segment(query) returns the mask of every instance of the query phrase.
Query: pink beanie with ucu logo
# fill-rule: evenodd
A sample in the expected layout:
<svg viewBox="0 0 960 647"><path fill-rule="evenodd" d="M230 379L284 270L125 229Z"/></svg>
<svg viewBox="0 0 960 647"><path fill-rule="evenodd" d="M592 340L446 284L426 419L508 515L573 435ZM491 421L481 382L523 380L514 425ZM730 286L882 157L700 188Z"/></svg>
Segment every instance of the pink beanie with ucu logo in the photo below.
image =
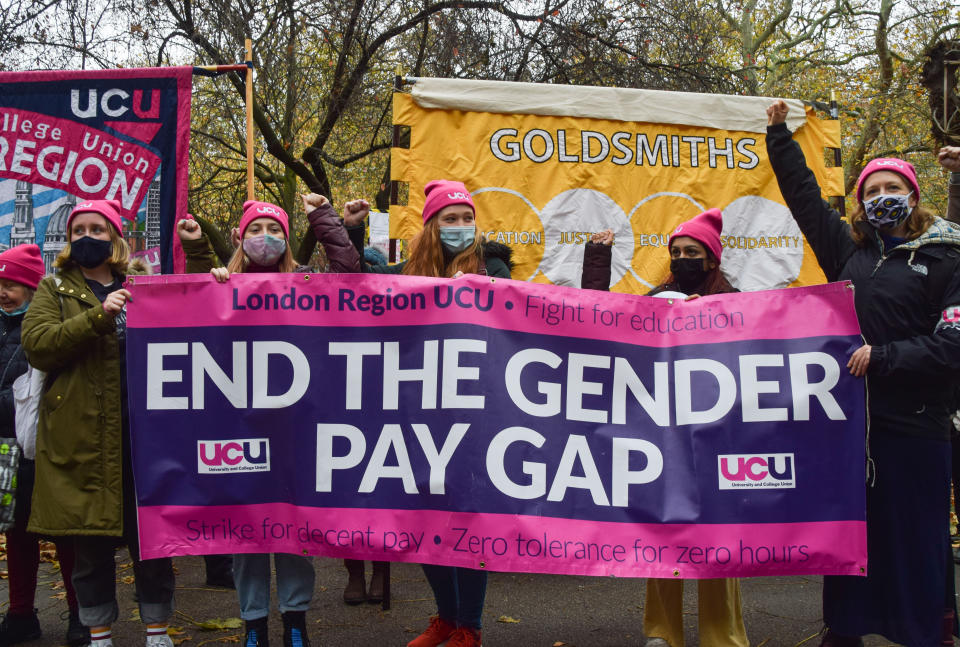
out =
<svg viewBox="0 0 960 647"><path fill-rule="evenodd" d="M914 167L910 163L898 158L878 158L870 161L865 167L858 178L856 188L857 201L862 201L863 185L868 176L878 171L890 171L898 174L904 177L914 192L914 196L918 199L920 193Z"/></svg>
<svg viewBox="0 0 960 647"><path fill-rule="evenodd" d="M452 205L468 205L476 214L476 209L470 193L462 182L447 180L433 180L426 184L424 191L426 198L423 210L423 219L424 225L443 208Z"/></svg>
<svg viewBox="0 0 960 647"><path fill-rule="evenodd" d="M117 233L122 235L122 224L120 211L121 207L120 202L116 200L91 200L76 205L68 216L66 228L69 233L71 223L75 216L82 213L96 213L102 216L113 226Z"/></svg>
<svg viewBox="0 0 960 647"><path fill-rule="evenodd" d="M239 226L241 239L250 223L259 218L265 217L270 218L278 222L281 226L283 230L285 238L289 239L289 219L287 213L280 207L271 203L255 201L246 201L243 205L243 214Z"/></svg>

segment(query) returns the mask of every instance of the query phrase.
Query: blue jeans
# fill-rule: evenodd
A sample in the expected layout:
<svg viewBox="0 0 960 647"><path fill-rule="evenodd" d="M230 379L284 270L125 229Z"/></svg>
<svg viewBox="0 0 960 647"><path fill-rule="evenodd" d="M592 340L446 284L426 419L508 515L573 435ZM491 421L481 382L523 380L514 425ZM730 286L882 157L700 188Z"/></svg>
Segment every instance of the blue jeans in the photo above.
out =
<svg viewBox="0 0 960 647"><path fill-rule="evenodd" d="M270 607L270 554L236 554L233 559L234 578L239 601L242 620L254 620L268 616ZM306 611L311 601L314 588L315 574L311 558L291 554L275 553L273 557L277 573L277 585L278 607L281 613L289 611Z"/></svg>
<svg viewBox="0 0 960 647"><path fill-rule="evenodd" d="M488 572L459 567L438 566L423 564L422 568L434 593L438 609L438 615L444 620L454 625L480 629L488 576Z"/></svg>

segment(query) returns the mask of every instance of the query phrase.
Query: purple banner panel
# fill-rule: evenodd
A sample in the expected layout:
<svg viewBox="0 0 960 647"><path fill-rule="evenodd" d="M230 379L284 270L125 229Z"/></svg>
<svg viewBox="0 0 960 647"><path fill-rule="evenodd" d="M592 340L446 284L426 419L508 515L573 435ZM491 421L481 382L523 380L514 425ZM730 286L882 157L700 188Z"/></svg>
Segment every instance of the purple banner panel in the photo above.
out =
<svg viewBox="0 0 960 647"><path fill-rule="evenodd" d="M0 195L15 195L7 229L5 202L0 201L0 240L9 238L8 245L34 241L43 248L45 261L54 258L66 242L65 217L57 216L86 201L99 199L118 200L122 215L130 221L145 220L149 246L160 246L163 270L173 270L173 224L177 213L186 213L192 67L103 70L0 72Z"/></svg>
<svg viewBox="0 0 960 647"><path fill-rule="evenodd" d="M454 280L364 275L250 274L217 285L209 275L133 277L128 315L128 379L141 546L144 558L188 554L280 552L455 565L499 571L695 578L768 574L866 574L864 455L864 384L845 370L847 358L862 343L848 283L707 297L687 302L590 291L475 276Z"/></svg>

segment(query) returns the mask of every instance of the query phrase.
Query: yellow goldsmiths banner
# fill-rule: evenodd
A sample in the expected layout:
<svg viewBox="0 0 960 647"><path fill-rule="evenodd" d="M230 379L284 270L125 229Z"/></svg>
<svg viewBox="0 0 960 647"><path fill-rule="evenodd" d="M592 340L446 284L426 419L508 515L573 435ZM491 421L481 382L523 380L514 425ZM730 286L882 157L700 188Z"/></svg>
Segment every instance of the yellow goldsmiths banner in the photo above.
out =
<svg viewBox="0 0 960 647"><path fill-rule="evenodd" d="M410 148L392 150L392 179L409 184L409 205L390 207L390 236L410 240L422 227L423 186L433 178L462 180L475 198L478 227L489 239L511 245L515 257L514 279L579 286L584 245L592 233L609 228L615 232L611 284L613 291L642 294L660 283L669 272L668 236L678 224L711 207L723 210L722 267L730 282L743 291L824 282L814 256L784 204L768 160L762 133L674 123L633 122L577 116L470 111L421 107L410 94L394 94L394 124L410 126ZM821 185L832 195L842 194L842 169L824 168L824 141L835 134L834 123L822 122L809 110L794 135ZM733 111L758 109L757 97L722 97ZM660 99L675 100L678 114L684 112L686 93L658 93Z"/></svg>

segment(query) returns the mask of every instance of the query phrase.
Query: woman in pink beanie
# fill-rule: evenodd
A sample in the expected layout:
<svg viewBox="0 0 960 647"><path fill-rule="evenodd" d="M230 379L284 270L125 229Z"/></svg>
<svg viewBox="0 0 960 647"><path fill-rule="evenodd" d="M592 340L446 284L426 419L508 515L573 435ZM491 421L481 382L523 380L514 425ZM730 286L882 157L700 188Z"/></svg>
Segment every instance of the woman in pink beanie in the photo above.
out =
<svg viewBox="0 0 960 647"><path fill-rule="evenodd" d="M676 292L691 296L702 296L732 292L736 292L720 270L721 250L722 212L714 207L677 226L669 237L670 272L657 286L648 292L646 296L653 296L665 292ZM593 235L584 250L584 263L581 281L581 288L601 290L609 290L611 271L613 231L607 230Z"/></svg>
<svg viewBox="0 0 960 647"><path fill-rule="evenodd" d="M689 298L736 292L720 270L722 212L714 207L677 226L669 237L670 272L660 284L648 292L647 296L680 292ZM711 647L750 647L743 621L739 578L723 578L698 580L698 624L700 644ZM683 580L649 578L647 582L643 624L647 638L646 647L684 647ZM607 230L594 235L585 248L581 288L609 290L612 253L613 231Z"/></svg>
<svg viewBox="0 0 960 647"><path fill-rule="evenodd" d="M951 472L950 415L957 408L956 375L960 360L960 230L923 207L913 165L899 158L879 158L868 163L856 181L856 207L847 222L822 199L820 187L786 125L787 105L780 100L768 107L767 152L786 204L811 246L828 281L852 281L856 311L865 343L853 352L846 366L853 375L864 378L868 399L866 518L869 569L865 577L824 576L823 609L826 630L820 647L861 647L863 634L880 634L895 643L913 646L953 644L955 625L954 581L948 519ZM865 465L853 464L848 469L862 471Z"/></svg>
<svg viewBox="0 0 960 647"><path fill-rule="evenodd" d="M409 258L394 265L371 266L364 263L364 272L437 277L452 277L459 274L484 274L488 276L510 278L512 250L507 246L486 240L480 235L474 203L470 193L462 182L450 180L432 180L424 186L423 230L411 240ZM362 257L363 249L364 221L369 211L369 204L363 200L354 200L345 205L344 222L358 252Z"/></svg>
<svg viewBox="0 0 960 647"><path fill-rule="evenodd" d="M288 213L278 205L260 201L246 201L243 206L243 213L239 223L239 244L225 267L214 267L208 241L195 220L185 219L178 223L178 233L186 255L186 265L189 272L210 272L219 283L227 282L233 273L275 273L311 270L298 267L289 244L290 227ZM285 646L310 647L305 615L311 603L315 582L315 573L312 557L296 554L274 553L272 559L275 568L277 601L283 625L283 642ZM233 576L245 629L244 646L249 647L268 646L271 587L271 554L236 554L233 559ZM323 247L330 263L331 272L358 272L360 268L358 256L328 200L317 194L300 196L317 239Z"/></svg>
<svg viewBox="0 0 960 647"><path fill-rule="evenodd" d="M423 230L412 240L409 259L395 265L371 266L364 263L364 272L450 278L469 273L510 278L510 248L483 239L477 226L478 216L470 193L462 182L449 180L433 180L424 186ZM487 583L487 572L468 568L428 565L424 564L423 571L434 593L438 611L425 631L408 643L408 647L479 647L481 642L481 622ZM368 202L357 200L345 204L345 223L357 249L362 253L363 239L363 221L369 210Z"/></svg>
<svg viewBox="0 0 960 647"><path fill-rule="evenodd" d="M165 629L173 612L174 573L171 558L141 560L138 548L135 496L131 462L126 380L126 306L131 294L122 286L131 270L128 245L122 236L119 202L95 200L77 204L67 219L68 242L54 262L59 274L42 279L22 324L22 343L31 365L47 373L38 420L36 473L29 530L43 535L73 536L76 558L73 580L78 600L80 620L90 629L91 647L111 647L111 627L117 615L115 547L124 543L130 547L141 618L146 625L148 647L173 647Z"/></svg>

